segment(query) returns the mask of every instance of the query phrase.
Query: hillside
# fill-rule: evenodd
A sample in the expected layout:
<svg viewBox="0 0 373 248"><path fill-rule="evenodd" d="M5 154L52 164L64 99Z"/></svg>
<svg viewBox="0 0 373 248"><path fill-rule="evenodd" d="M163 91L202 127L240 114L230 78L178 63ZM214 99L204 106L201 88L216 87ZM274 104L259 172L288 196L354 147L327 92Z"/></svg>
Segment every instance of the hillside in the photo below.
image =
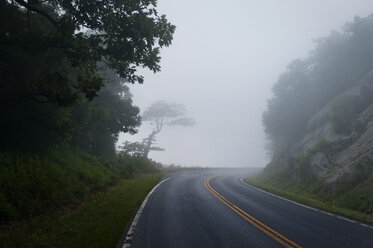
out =
<svg viewBox="0 0 373 248"><path fill-rule="evenodd" d="M307 59L294 61L280 78L273 88L274 96L268 103L268 108L263 117L265 130L271 146L272 159L259 177L257 182L276 187L285 191L311 195L315 199L320 200L330 206L353 210L371 215L373 211L373 71L373 49L372 45L373 35L373 15L363 18L357 18L351 23L346 24L342 32L332 32L330 36L319 39L316 47Z"/></svg>

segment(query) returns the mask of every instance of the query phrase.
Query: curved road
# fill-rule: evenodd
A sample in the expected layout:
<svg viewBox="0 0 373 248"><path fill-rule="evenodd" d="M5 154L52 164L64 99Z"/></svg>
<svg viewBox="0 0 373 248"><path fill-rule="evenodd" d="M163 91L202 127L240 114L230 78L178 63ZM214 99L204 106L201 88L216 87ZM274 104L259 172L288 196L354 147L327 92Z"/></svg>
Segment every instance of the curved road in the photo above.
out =
<svg viewBox="0 0 373 248"><path fill-rule="evenodd" d="M150 196L142 212L136 227L130 247L137 248L155 248L160 247L164 248L233 247L253 247L257 248L282 247L327 247L362 247L373 248L373 229L369 227L295 204L269 194L243 183L240 179L254 172L249 170L240 169L238 170L211 170L171 173L166 176L169 180L164 181Z"/></svg>

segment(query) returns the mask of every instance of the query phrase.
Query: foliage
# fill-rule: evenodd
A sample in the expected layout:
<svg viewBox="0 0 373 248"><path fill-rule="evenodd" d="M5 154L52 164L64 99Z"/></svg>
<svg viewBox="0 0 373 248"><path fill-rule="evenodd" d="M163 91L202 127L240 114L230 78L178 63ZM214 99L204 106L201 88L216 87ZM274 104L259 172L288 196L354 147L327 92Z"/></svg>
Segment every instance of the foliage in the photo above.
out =
<svg viewBox="0 0 373 248"><path fill-rule="evenodd" d="M145 147L143 143L137 142L133 142L125 141L119 148L119 149L122 154L134 156L143 156L143 155L145 151Z"/></svg>
<svg viewBox="0 0 373 248"><path fill-rule="evenodd" d="M289 65L287 69L279 78L273 88L273 96L268 102L267 109L263 116L263 123L265 132L271 143L272 152L276 154L281 154L302 137L306 131L308 121L313 116L332 99L361 79L366 73L372 69L373 59L373 14L365 18L356 17L353 22L345 25L341 32L334 31L327 37L316 40L316 46L308 58L295 60ZM346 120L353 118L346 116Z"/></svg>
<svg viewBox="0 0 373 248"><path fill-rule="evenodd" d="M157 14L155 0L148 0L131 2L123 0L97 1L80 0L76 1L57 0L35 1L0 1L0 110L2 114L2 121L0 125L0 151L29 151L41 153L57 144L66 144L70 142L82 149L101 155L113 154L119 131L134 133L140 123L139 110L132 103L128 88L124 86L124 81L130 83L143 82L143 78L135 72L139 66L147 68L155 72L160 71L160 48L171 44L175 27L168 22L165 17ZM100 98L90 103L99 93ZM108 82L111 77L115 77L113 83Z"/></svg>
<svg viewBox="0 0 373 248"><path fill-rule="evenodd" d="M277 82L272 89L274 94L273 98L268 101L267 110L263 115L263 120L264 130L268 137L272 141L273 149L278 150L288 147L290 143L299 138L304 133L307 121L311 111L311 106L307 106L311 101L309 93L311 93L309 76L310 70L309 66L305 61L299 60L294 60L288 67L286 72L282 74Z"/></svg>
<svg viewBox="0 0 373 248"><path fill-rule="evenodd" d="M130 178L139 173L150 173L159 172L161 165L147 159L122 155L110 160L99 159L86 153L68 148L59 148L42 155L7 153L0 153L0 223L11 221L15 221L26 220L42 214L47 214L63 207L73 206L81 202L83 198L96 191L101 190L117 183L120 178Z"/></svg>
<svg viewBox="0 0 373 248"><path fill-rule="evenodd" d="M164 15L159 16L156 9L157 0L146 0L131 2L123 0L94 1L86 0L71 1L63 0L29 1L18 0L14 1L1 1L4 7L23 13L33 14L45 19L53 29L56 36L55 45L60 45L71 54L70 60L78 64L90 60L97 62L103 61L118 74L130 82L142 81L142 77L135 74L137 66L147 67L155 72L160 70L159 57L160 48L171 44L175 27L168 22ZM88 57L80 57L84 54Z"/></svg>
<svg viewBox="0 0 373 248"><path fill-rule="evenodd" d="M309 166L311 157L319 152L328 154L332 153L339 148L324 140L319 140L314 146L298 156L295 162L295 169L290 166L286 168L266 167L263 173L254 178L248 179L248 182L272 192L308 205L316 207L352 218L364 222L373 223L371 216L373 212L373 202L372 198L373 190L373 173L372 160L368 158L353 167L353 173L347 173L332 185L330 185L313 177ZM294 170L297 177L292 177Z"/></svg>
<svg viewBox="0 0 373 248"><path fill-rule="evenodd" d="M185 113L185 108L183 105L171 103L167 103L163 101L159 101L152 104L145 110L142 116L142 121L149 122L152 127L152 133L148 137L143 140L144 150L144 156L147 157L150 150L154 150L158 151L164 149L152 146L156 139L157 133L158 135L165 126L191 126L195 124L195 121L192 119L184 117Z"/></svg>
<svg viewBox="0 0 373 248"><path fill-rule="evenodd" d="M351 130L351 126L357 118L360 109L357 101L354 97L350 96L342 96L334 100L331 104L331 123L333 128L335 132L340 133L349 133Z"/></svg>
<svg viewBox="0 0 373 248"><path fill-rule="evenodd" d="M330 121L334 130L338 133L349 134L355 126L358 115L366 106L365 100L346 95L335 98L357 83L372 69L373 59L373 14L365 18L356 17L353 22L346 24L341 32L334 31L328 36L317 40L315 49L310 52L310 57L292 62L273 87L273 96L268 102L267 110L263 115L263 126L272 146L273 159L257 180L259 184L273 192L277 190L280 194L291 197L297 200L302 199L308 204L364 221L368 220L372 223L372 219L361 213L352 212L356 211L371 214L373 209L371 199L372 189L371 170L369 170L371 162L367 162L365 166L358 165L351 175L346 175L333 185L327 185L313 176L314 172L310 166L312 157L319 152L324 153L328 158L339 152L347 143L346 142L330 143L322 139L295 158L288 156L289 148L301 139L308 132L307 125L310 119L326 105L330 106ZM275 163L280 160L281 166Z"/></svg>
<svg viewBox="0 0 373 248"><path fill-rule="evenodd" d="M68 209L61 214L57 214L52 216L44 216L22 225L17 225L0 234L0 246L5 247L76 247L115 247L122 236L123 232L143 200L151 189L155 186L163 175L160 173L152 174L141 174L131 179L119 181L116 185L85 199L83 203L78 208Z"/></svg>
<svg viewBox="0 0 373 248"><path fill-rule="evenodd" d="M90 99L93 98L102 85L102 81L96 70L96 62L91 53L87 42L80 36L74 34L74 29L61 33L55 29L54 25L38 14L20 9L13 1L2 1L0 9L0 45L0 59L1 93L0 98L2 103L15 104L25 99L29 99L39 103L50 103L62 106L67 106L77 101L81 94ZM52 6L42 5L46 12L53 12Z"/></svg>
<svg viewBox="0 0 373 248"><path fill-rule="evenodd" d="M281 185L284 189L293 188L305 188L312 189L311 192L320 190L320 184L317 180L310 166L311 164L311 158L318 153L329 154L335 152L340 148L334 144L322 138L317 141L309 148L295 157L290 159L280 167L276 163L273 159L264 169L260 176L260 180L264 183L272 184L270 182Z"/></svg>
<svg viewBox="0 0 373 248"><path fill-rule="evenodd" d="M26 99L11 106L0 103L0 111L2 115L2 118L0 122L0 151L17 151L40 152L45 152L49 149L57 144L67 144L71 138L74 125L71 119L71 109L66 107L57 107L53 105L36 103L37 102L27 99Z"/></svg>
<svg viewBox="0 0 373 248"><path fill-rule="evenodd" d="M79 152L63 150L58 150L47 156L38 156L30 154L24 154L2 153L0 156L1 165L0 170L0 183L2 186L0 192L0 210L1 222L8 220L24 220L50 211L55 208L75 203L82 199L82 197L89 193L115 183L119 177L103 166L95 157Z"/></svg>
<svg viewBox="0 0 373 248"><path fill-rule="evenodd" d="M159 172L162 168L162 164L153 161L142 156L132 156L124 154L119 154L118 159L118 164L119 166L117 167L120 174L125 177L131 177L137 173L141 172L142 173L152 173Z"/></svg>
<svg viewBox="0 0 373 248"><path fill-rule="evenodd" d="M360 211L356 209L348 207L340 201L334 196L330 195L326 195L325 197L320 197L320 193L316 194L311 193L306 189L301 190L298 188L290 188L285 186L277 181L263 181L261 176L257 178L245 178L244 181L249 184L271 193L305 205L320 209L324 211L329 212L365 223L373 225L373 218L371 214L364 213L364 211ZM371 202L371 198L365 198L364 201L359 201L359 206L364 206L367 200ZM352 201L348 197L349 195L345 194L343 199L345 203Z"/></svg>
<svg viewBox="0 0 373 248"><path fill-rule="evenodd" d="M373 191L373 174L372 159L367 158L355 166L353 173L346 175L338 180L333 190L335 195L337 204L341 206L346 208L353 209L369 214L373 214L373 201L372 197Z"/></svg>
<svg viewBox="0 0 373 248"><path fill-rule="evenodd" d="M28 149L34 151L46 147L53 142L66 142L71 136L72 124L69 119L70 111L65 105L72 101L76 93L67 89L67 84L73 84L67 71L78 73L79 69L74 67L67 59L68 55L60 49L51 47L54 42L52 37L46 38L49 34L53 36L52 27L43 21L40 17L26 14L7 4L2 1L0 8L0 110L3 118L0 124L0 149L11 151L16 149L21 150ZM80 82L71 86L77 89ZM86 75L80 74L83 81ZM59 106L50 103L58 103Z"/></svg>
<svg viewBox="0 0 373 248"><path fill-rule="evenodd" d="M26 221L42 215L57 214L64 208L73 207L81 203L84 198L117 183L122 178L129 178L143 172L158 172L161 166L148 159L116 153L115 146L120 132L134 134L141 123L139 108L133 105L132 98L126 83L143 82L143 77L136 72L138 67L148 68L154 72L160 71L160 48L170 46L175 27L156 11L157 0L142 0L138 1L116 0L101 1L79 0L74 1L60 0L30 1L19 0L11 1L0 1L0 112L2 116L0 127L0 223L5 226L13 222Z"/></svg>
<svg viewBox="0 0 373 248"><path fill-rule="evenodd" d="M119 78L116 74L106 67L102 68L101 73L104 77L105 87L99 91L99 96L92 101L82 101L74 106L72 113L72 118L75 124L75 131L72 140L72 144L76 147L96 155L105 156L115 156L115 146L120 132L133 134L137 132L136 127L141 124L141 118L139 114L139 108L132 105L132 96L129 91L129 88L124 84L123 79Z"/></svg>

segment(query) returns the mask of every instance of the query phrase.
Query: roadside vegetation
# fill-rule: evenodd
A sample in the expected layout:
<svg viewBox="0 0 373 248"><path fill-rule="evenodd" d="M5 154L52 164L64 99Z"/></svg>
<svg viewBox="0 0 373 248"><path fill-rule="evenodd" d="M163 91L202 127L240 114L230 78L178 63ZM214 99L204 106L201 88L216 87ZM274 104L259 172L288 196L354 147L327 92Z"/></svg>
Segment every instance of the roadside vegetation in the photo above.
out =
<svg viewBox="0 0 373 248"><path fill-rule="evenodd" d="M365 18L355 17L353 21L345 24L343 28L315 41L315 47L306 58L294 60L273 86L273 96L268 102L267 109L263 115L263 125L268 141L268 150L271 160L261 174L254 178L246 178L247 182L268 191L305 204L367 223L373 224L373 181L372 144L368 141L371 137L371 127L372 114L368 111L373 105L372 97L373 31L373 13Z"/></svg>
<svg viewBox="0 0 373 248"><path fill-rule="evenodd" d="M65 148L61 148L42 156L38 156L30 154L22 154L20 155L9 153L0 154L0 186L0 214L2 223L8 223L28 220L43 214L52 214L58 212L57 209L71 208L80 204L85 197L114 185L123 179L129 179L141 173L160 173L161 165L144 158L138 157L120 156L115 160L102 160L96 157L80 151L73 151Z"/></svg>
<svg viewBox="0 0 373 248"><path fill-rule="evenodd" d="M324 139L319 139L313 146L302 153L292 161L281 167L269 163L262 173L256 176L246 178L245 182L269 192L309 206L350 218L368 224L373 225L373 200L372 196L373 190L373 177L372 168L359 164L354 168L354 172L339 179L333 184L328 184L318 179L312 170L311 165L311 157L320 152L327 153L332 153L337 152L340 147L339 145L328 142Z"/></svg>
<svg viewBox="0 0 373 248"><path fill-rule="evenodd" d="M103 190L98 191L93 194L84 197L84 201L73 207L69 207L65 206L62 210L35 218L30 221L15 224L11 227L2 227L0 238L0 247L94 247L115 247L119 242L123 234L125 229L141 203L150 190L155 186L163 175L162 173L154 173L150 174L139 174L131 179L121 179L114 185Z"/></svg>
<svg viewBox="0 0 373 248"><path fill-rule="evenodd" d="M371 205L372 199L366 196L366 191L373 189L373 179L371 178L361 186L353 188L346 193L346 192L334 195L327 194L326 191L320 190L320 185L316 183L310 187L292 187L283 182L276 182L267 178L263 178L263 176L256 177L249 177L244 179L245 182L256 187L266 191L299 203L342 216L364 223L371 225L373 225L373 218L372 214L363 211L359 211L362 207Z"/></svg>
<svg viewBox="0 0 373 248"><path fill-rule="evenodd" d="M140 109L133 104L128 84L143 83L144 79L137 71L138 66L156 72L160 71L160 49L171 45L175 28L164 16L157 13L157 1L130 2L126 1L57 1L53 0L39 1L25 1L0 1L0 218L0 247L115 247L131 216L147 193L162 176L161 165L141 155L130 155L116 148L120 133L136 134L141 122Z"/></svg>
<svg viewBox="0 0 373 248"><path fill-rule="evenodd" d="M365 18L355 17L353 21L345 24L341 31L333 31L327 36L315 40L315 48L310 52L308 57L292 61L278 79L272 89L273 96L268 101L267 108L263 115L263 124L265 133L269 141L269 152L274 156L279 156L306 134L309 120L334 98L358 82L372 69L373 59L373 34L372 30L373 22L373 13ZM332 117L333 127L340 132L348 132L348 127L354 120L358 112L362 110L363 99L355 99L348 96L337 98L332 104Z"/></svg>

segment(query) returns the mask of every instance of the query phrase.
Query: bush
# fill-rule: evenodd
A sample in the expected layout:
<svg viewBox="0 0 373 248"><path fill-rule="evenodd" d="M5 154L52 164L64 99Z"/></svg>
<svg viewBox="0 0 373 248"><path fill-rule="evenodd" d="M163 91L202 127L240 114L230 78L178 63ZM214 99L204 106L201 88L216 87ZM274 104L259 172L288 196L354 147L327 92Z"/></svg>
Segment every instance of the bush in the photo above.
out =
<svg viewBox="0 0 373 248"><path fill-rule="evenodd" d="M158 172L161 170L162 166L161 164L151 160L142 156L133 156L122 154L120 154L117 159L118 163L118 168L121 175L128 178L134 176L134 174L139 173L151 173Z"/></svg>

